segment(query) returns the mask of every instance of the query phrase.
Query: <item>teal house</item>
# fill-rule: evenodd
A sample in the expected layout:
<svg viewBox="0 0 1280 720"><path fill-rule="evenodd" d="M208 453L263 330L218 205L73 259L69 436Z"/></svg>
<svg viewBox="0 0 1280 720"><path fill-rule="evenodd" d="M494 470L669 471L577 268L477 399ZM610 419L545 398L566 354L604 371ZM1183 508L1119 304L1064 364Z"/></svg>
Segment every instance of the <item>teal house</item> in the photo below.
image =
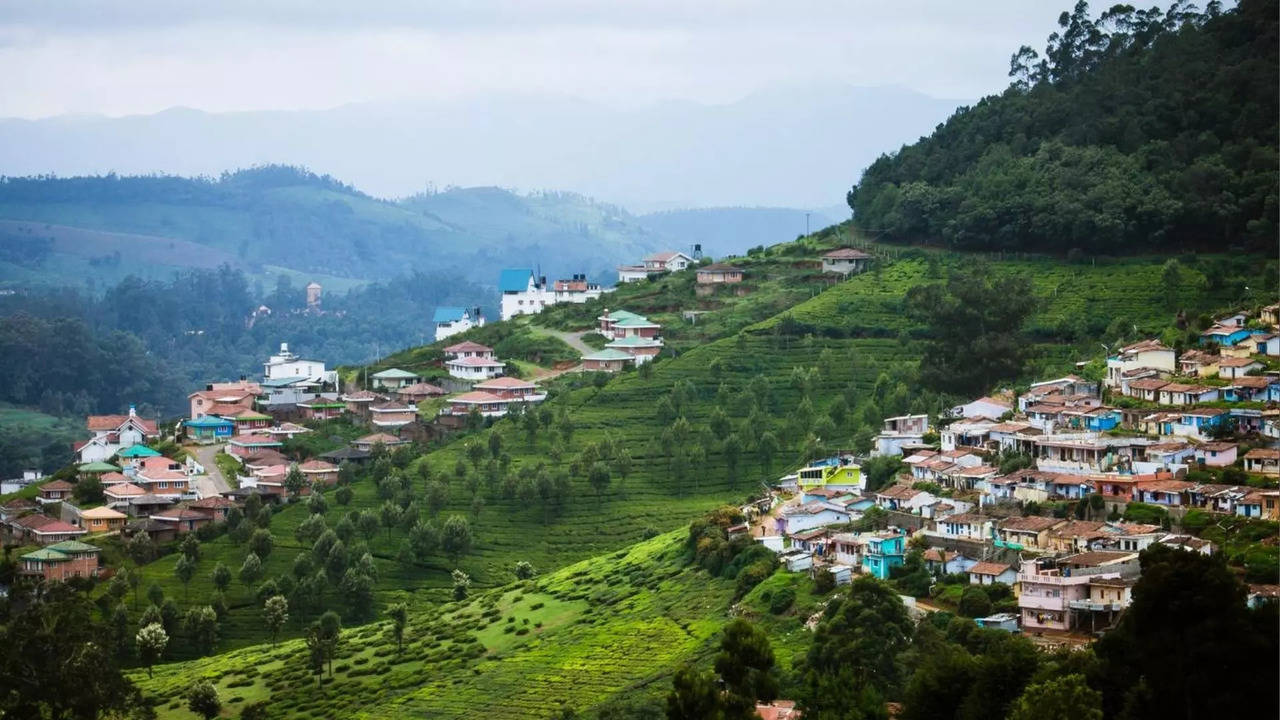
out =
<svg viewBox="0 0 1280 720"><path fill-rule="evenodd" d="M864 548L861 561L863 571L881 579L889 579L891 568L903 565L905 560L905 536L898 533L886 532L863 536Z"/></svg>
<svg viewBox="0 0 1280 720"><path fill-rule="evenodd" d="M212 440L230 438L234 433L235 423L229 419L206 415L198 418L184 421L184 425L188 436L194 439L207 441Z"/></svg>

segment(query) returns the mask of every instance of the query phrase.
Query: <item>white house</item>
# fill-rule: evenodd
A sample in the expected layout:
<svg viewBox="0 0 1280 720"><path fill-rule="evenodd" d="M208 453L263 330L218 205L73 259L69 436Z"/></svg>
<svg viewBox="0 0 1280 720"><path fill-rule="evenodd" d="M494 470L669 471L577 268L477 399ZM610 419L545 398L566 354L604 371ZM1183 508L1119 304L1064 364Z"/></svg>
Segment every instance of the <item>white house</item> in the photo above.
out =
<svg viewBox="0 0 1280 720"><path fill-rule="evenodd" d="M443 352L446 358L445 365L450 375L462 379L472 379L483 380L503 375L505 364L495 358L493 349L471 341L466 341L445 348Z"/></svg>
<svg viewBox="0 0 1280 720"><path fill-rule="evenodd" d="M856 274L864 271L871 260L872 256L860 250L849 248L841 248L822 254L822 272L827 273L834 273L843 275Z"/></svg>
<svg viewBox="0 0 1280 720"><path fill-rule="evenodd" d="M466 308L462 307L437 307L433 315L434 337L437 342L475 327L484 327L485 319L479 307Z"/></svg>
<svg viewBox="0 0 1280 720"><path fill-rule="evenodd" d="M310 360L304 359L290 352L287 343L281 343L279 353L271 356L264 365L264 376L266 380L305 379L321 384L335 385L337 381L337 371L327 371L323 361Z"/></svg>
<svg viewBox="0 0 1280 720"><path fill-rule="evenodd" d="M1106 382L1109 387L1119 387L1123 372L1140 368L1148 368L1173 373L1177 371L1176 352L1156 339L1148 339L1121 348L1113 355L1107 358L1107 371Z"/></svg>
<svg viewBox="0 0 1280 720"><path fill-rule="evenodd" d="M536 314L546 307L564 302L583 303L598 297L604 292L600 284L588 282L584 274L574 274L571 279L561 279L549 286L545 277L537 277L531 269L502 269L499 280L499 290L501 294L501 320L508 320L521 314Z"/></svg>
<svg viewBox="0 0 1280 720"><path fill-rule="evenodd" d="M1017 580L1017 574L1012 566L1000 563L986 562L979 562L968 569L970 584L988 585L996 583L1011 585Z"/></svg>
<svg viewBox="0 0 1280 720"><path fill-rule="evenodd" d="M695 258L678 251L664 251L646 256L640 265L624 265L618 267L619 277L619 282L632 282L646 279L650 275L684 270L695 262Z"/></svg>
<svg viewBox="0 0 1280 720"><path fill-rule="evenodd" d="M800 505L792 506L784 509L780 512L776 522L779 534L792 534L811 529L839 523L846 523L851 521L851 516L845 509L834 505L821 502L811 502Z"/></svg>
<svg viewBox="0 0 1280 720"><path fill-rule="evenodd" d="M988 396L980 398L969 403L952 408L952 416L969 419L980 418L986 418L998 421L1005 413L1012 412L1013 407L1010 403L1000 399Z"/></svg>
<svg viewBox="0 0 1280 720"><path fill-rule="evenodd" d="M1262 363L1247 357L1222 357L1218 363L1218 374L1221 379L1235 379L1253 373L1261 371L1264 367Z"/></svg>
<svg viewBox="0 0 1280 720"><path fill-rule="evenodd" d="M86 427L94 435L88 440L77 444L74 449L81 464L107 460L122 450L145 441L159 436L157 421L144 419L137 416L136 409L132 404L127 415L86 416Z"/></svg>
<svg viewBox="0 0 1280 720"><path fill-rule="evenodd" d="M908 415L888 418L884 420L882 431L875 437L877 455L902 455L904 446L921 444L925 434L929 432L929 424L928 415Z"/></svg>

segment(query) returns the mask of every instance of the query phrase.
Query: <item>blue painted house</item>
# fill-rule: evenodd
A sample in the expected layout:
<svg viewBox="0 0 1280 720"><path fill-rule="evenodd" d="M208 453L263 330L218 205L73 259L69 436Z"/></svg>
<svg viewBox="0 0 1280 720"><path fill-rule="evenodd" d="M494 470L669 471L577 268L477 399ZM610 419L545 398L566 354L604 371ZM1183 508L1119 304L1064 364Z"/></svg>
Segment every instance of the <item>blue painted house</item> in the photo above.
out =
<svg viewBox="0 0 1280 720"><path fill-rule="evenodd" d="M206 415L198 418L184 421L188 436L198 440L210 440L230 438L234 433L235 423L225 418Z"/></svg>
<svg viewBox="0 0 1280 720"><path fill-rule="evenodd" d="M1215 344L1225 347L1231 347L1249 338L1255 334L1262 334L1261 331L1254 331L1243 327L1232 325L1216 325L1201 333L1200 340L1200 345Z"/></svg>
<svg viewBox="0 0 1280 720"><path fill-rule="evenodd" d="M903 565L905 560L905 537L898 533L884 532L864 537L864 551L861 559L863 571L881 579L888 579L891 568Z"/></svg>

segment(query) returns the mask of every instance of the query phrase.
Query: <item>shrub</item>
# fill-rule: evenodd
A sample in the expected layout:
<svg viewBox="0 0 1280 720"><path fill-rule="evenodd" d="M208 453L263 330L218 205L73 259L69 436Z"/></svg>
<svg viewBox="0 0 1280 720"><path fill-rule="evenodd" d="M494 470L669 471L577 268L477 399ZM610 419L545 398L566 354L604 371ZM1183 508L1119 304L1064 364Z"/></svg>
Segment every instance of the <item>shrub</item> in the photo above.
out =
<svg viewBox="0 0 1280 720"><path fill-rule="evenodd" d="M793 605L795 598L795 593L793 589L789 587L785 587L776 591L770 600L769 610L773 614L777 615L781 614L787 610Z"/></svg>
<svg viewBox="0 0 1280 720"><path fill-rule="evenodd" d="M970 586L963 591L958 607L959 612L962 616L973 618L986 616L990 614L992 604L987 592L980 586Z"/></svg>
<svg viewBox="0 0 1280 720"><path fill-rule="evenodd" d="M826 594L835 588L836 584L836 580L834 574L826 568L822 568L817 571L814 576L814 590L815 594Z"/></svg>

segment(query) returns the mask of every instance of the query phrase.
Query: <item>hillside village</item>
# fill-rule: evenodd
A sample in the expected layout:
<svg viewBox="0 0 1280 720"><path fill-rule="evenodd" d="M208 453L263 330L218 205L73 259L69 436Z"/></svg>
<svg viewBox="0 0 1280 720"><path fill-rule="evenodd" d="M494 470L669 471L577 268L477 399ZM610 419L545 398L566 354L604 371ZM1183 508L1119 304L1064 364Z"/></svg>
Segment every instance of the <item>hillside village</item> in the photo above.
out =
<svg viewBox="0 0 1280 720"><path fill-rule="evenodd" d="M728 533L770 550L781 572L841 586L865 576L892 583L915 612L964 611L980 626L1029 635L1049 648L1084 643L1113 627L1132 601L1143 550L1161 545L1209 556L1230 552L1249 580L1249 603L1258 604L1280 597L1269 554L1249 557L1248 524L1280 522L1280 350L1276 305L1220 316L1182 353L1154 338L1124 344L1077 366L1077 373L1008 386L937 412L886 417L864 447L815 454L783 476L764 476ZM437 340L428 361L339 370L290 350L288 342L263 361L260 374L212 381L188 394L189 413L175 422L126 414L85 418L90 438L76 445L77 465L48 478L34 476L0 507L0 522L23 575L48 580L107 579L124 570L138 546L179 553L191 537L210 542L258 507L323 506L395 456L396 463L513 417L518 426L557 428L572 421L543 407L556 394L651 370L668 351L661 322L611 303L611 291L547 283L526 270L503 271L502 301L504 323L486 324L478 308L441 308L435 315ZM591 325L569 335L597 343L550 367L500 358L495 347L470 339L513 322L535 323L546 307L601 302ZM645 276L619 279L639 288L657 278L691 276L692 298L750 297L752 269L672 252L644 259ZM850 247L836 247L803 260L826 283L839 283L892 260ZM476 471L501 472L502 450L473 452L465 451ZM353 523L380 524L372 511L355 511ZM677 313L694 324L702 311ZM1205 533L1215 525L1231 528L1226 534ZM409 504L429 501L407 493Z"/></svg>

